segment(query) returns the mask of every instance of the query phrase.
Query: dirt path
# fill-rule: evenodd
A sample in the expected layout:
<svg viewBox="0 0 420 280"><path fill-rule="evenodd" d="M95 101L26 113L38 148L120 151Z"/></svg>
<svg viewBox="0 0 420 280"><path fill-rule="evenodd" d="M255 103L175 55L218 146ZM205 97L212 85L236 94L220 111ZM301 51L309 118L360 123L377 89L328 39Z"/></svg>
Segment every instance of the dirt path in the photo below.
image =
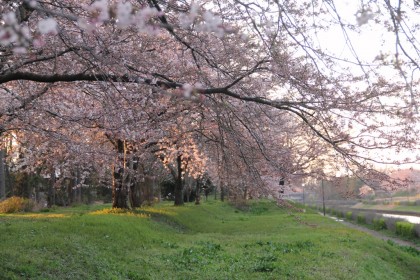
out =
<svg viewBox="0 0 420 280"><path fill-rule="evenodd" d="M362 226L357 225L332 216L326 215L328 217L335 220L336 221L349 227L369 234L377 238L381 239L385 241L390 240L399 245L404 246L408 246L413 247L420 251L420 246L408 241L405 241L397 238L391 237L385 235L380 232L366 228ZM322 216L322 213L318 213L321 214Z"/></svg>

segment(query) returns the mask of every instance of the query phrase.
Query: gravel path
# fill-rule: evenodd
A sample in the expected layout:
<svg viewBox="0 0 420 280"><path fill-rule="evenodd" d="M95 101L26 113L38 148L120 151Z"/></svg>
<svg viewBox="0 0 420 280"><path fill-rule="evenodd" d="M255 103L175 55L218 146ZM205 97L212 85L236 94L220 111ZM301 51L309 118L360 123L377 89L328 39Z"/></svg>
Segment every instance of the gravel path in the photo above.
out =
<svg viewBox="0 0 420 280"><path fill-rule="evenodd" d="M412 242L402 240L397 238L391 237L385 235L380 232L366 228L362 226L357 225L332 216L326 215L328 217L335 220L336 221L349 227L369 234L377 238L381 239L385 241L390 240L399 245L404 246L408 246L413 247L420 251L420 246ZM322 216L322 213L318 213L321 214Z"/></svg>

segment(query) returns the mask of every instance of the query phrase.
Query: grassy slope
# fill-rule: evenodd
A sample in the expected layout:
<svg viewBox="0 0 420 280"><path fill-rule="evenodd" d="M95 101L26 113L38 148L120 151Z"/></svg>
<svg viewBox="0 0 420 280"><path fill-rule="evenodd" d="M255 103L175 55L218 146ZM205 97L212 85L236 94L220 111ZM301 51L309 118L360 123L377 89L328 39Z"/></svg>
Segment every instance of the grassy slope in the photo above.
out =
<svg viewBox="0 0 420 280"><path fill-rule="evenodd" d="M386 243L310 212L296 215L306 223L301 223L294 217L268 202L256 203L247 211L240 211L218 201L210 201L198 206L175 207L165 204L143 210L153 216L126 214L92 214L91 208L70 208L46 214L0 215L0 279L416 279L420 273L420 255Z"/></svg>

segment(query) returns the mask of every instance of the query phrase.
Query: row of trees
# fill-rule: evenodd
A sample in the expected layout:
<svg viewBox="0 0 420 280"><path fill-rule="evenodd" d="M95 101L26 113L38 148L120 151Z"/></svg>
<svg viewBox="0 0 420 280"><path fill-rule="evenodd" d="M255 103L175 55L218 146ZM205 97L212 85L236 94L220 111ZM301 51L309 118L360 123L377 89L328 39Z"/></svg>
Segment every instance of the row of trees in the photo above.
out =
<svg viewBox="0 0 420 280"><path fill-rule="evenodd" d="M368 151L385 150L418 149L418 43L415 39L418 32L411 18L416 11L387 1L359 2L357 19L358 25L347 22L333 1L168 1L148 0L126 1L16 1L1 2L0 10L3 15L0 30L0 135L8 164L13 170L34 173L51 178L76 178L76 189L92 174L112 183L113 207L138 207L140 200L138 186L148 178L170 176L175 184L175 205L181 205L185 181L191 178L200 182L206 173L218 188L256 195L268 194L280 177L303 176L324 177L343 167L362 179L380 176L372 167L373 162L401 163L419 161L416 157L398 160L375 155ZM393 64L379 55L376 61L363 61L352 44L353 31L362 32L365 25L390 25L382 32L395 35L396 41ZM330 32L335 26L340 28L353 57L339 57L315 39L318 32ZM381 17L379 11L387 11L389 16Z"/></svg>

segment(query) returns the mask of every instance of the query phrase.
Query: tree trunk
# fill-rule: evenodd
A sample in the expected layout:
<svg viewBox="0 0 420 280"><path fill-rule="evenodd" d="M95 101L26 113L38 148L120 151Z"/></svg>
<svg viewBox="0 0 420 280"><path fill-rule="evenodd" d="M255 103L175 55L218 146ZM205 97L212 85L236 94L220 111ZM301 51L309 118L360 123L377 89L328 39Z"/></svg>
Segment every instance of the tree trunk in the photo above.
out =
<svg viewBox="0 0 420 280"><path fill-rule="evenodd" d="M56 180L55 174L55 170L53 170L51 174L51 176L48 189L48 194L47 205L49 208L56 204L55 199L55 178Z"/></svg>
<svg viewBox="0 0 420 280"><path fill-rule="evenodd" d="M40 182L37 182L35 186L35 199L36 203L39 203L40 201L40 195L39 190L40 186Z"/></svg>
<svg viewBox="0 0 420 280"><path fill-rule="evenodd" d="M179 206L184 205L183 196L183 189L182 170L182 159L180 154L177 158L177 176L175 182L175 187L174 192L175 200L174 204L175 206Z"/></svg>
<svg viewBox="0 0 420 280"><path fill-rule="evenodd" d="M82 192L81 177L81 173L79 169L77 167L76 174L76 199L77 203L82 203Z"/></svg>
<svg viewBox="0 0 420 280"><path fill-rule="evenodd" d="M112 207L115 208L119 208L128 209L129 207L127 201L128 196L126 186L124 186L123 181L124 169L119 167L114 167L113 176L112 197L113 202Z"/></svg>
<svg viewBox="0 0 420 280"><path fill-rule="evenodd" d="M113 203L111 207L118 208L129 209L128 202L128 190L126 184L124 184L124 170L125 166L124 147L124 142L121 140L117 140L117 148L118 154L116 167L114 165L113 172L112 198Z"/></svg>
<svg viewBox="0 0 420 280"><path fill-rule="evenodd" d="M247 185L244 189L243 198L245 200L247 200L248 196L248 188Z"/></svg>
<svg viewBox="0 0 420 280"><path fill-rule="evenodd" d="M200 181L198 178L196 181L195 196L196 194L195 200L195 204L198 205L200 204L200 188L201 186Z"/></svg>
<svg viewBox="0 0 420 280"><path fill-rule="evenodd" d="M141 207L140 187L140 182L139 182L136 180L134 180L130 186L130 198L131 206L132 208L136 208Z"/></svg>
<svg viewBox="0 0 420 280"><path fill-rule="evenodd" d="M225 200L226 190L227 189L223 186L221 186L220 190L221 188L220 198L222 202Z"/></svg>
<svg viewBox="0 0 420 280"><path fill-rule="evenodd" d="M73 203L74 199L74 195L75 181L72 179L70 179L68 180L67 189L68 203L69 205Z"/></svg>
<svg viewBox="0 0 420 280"><path fill-rule="evenodd" d="M6 173L4 161L5 159L5 151L1 149L0 150L0 200L4 198L5 198Z"/></svg>

